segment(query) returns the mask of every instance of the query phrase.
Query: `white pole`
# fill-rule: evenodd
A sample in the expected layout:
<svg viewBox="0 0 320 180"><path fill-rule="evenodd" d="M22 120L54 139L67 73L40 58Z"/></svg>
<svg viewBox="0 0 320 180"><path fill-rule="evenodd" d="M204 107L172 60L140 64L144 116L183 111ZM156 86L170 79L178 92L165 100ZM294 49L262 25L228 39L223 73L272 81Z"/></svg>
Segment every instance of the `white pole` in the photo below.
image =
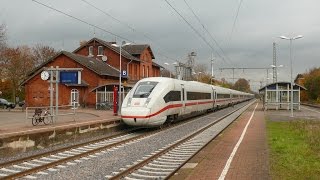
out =
<svg viewBox="0 0 320 180"><path fill-rule="evenodd" d="M292 61L292 40L294 39L290 38L290 56L291 70L291 117L295 117L293 115L293 85L292 72L293 74L292 70L293 72Z"/></svg>
<svg viewBox="0 0 320 180"><path fill-rule="evenodd" d="M56 66L56 109L55 118L55 122L59 121L58 120L58 106L59 100L58 102L59 98L59 89L58 91L59 83L59 66ZM51 115L53 115L52 113Z"/></svg>

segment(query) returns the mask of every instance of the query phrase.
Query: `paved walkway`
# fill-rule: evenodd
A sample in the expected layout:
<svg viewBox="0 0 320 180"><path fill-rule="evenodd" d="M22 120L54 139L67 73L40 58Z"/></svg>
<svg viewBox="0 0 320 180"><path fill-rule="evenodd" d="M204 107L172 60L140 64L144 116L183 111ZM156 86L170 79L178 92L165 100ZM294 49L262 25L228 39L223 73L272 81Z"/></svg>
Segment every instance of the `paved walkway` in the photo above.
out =
<svg viewBox="0 0 320 180"><path fill-rule="evenodd" d="M45 131L45 129L55 128L59 127L63 128L67 128L69 126L74 126L78 125L98 122L105 121L111 121L115 120L120 119L119 116L114 116L113 111L109 110L96 110L92 108L81 109L77 109L75 115L69 115L59 116L59 119L52 124L48 125L40 124L37 126L33 126L30 119L26 119L26 112L17 108L10 111L2 109L0 109L0 137L10 135L11 133L22 132L29 132L35 130L41 130ZM72 113L74 110L60 110L59 113L61 114ZM34 114L30 112L28 116L32 116Z"/></svg>
<svg viewBox="0 0 320 180"><path fill-rule="evenodd" d="M198 179L218 179L222 177L225 179L269 179L268 149L266 137L264 114L261 103L257 107L245 134L244 134L243 139L233 157L232 162L230 157L244 130L248 122L257 103L255 103L244 113L232 124L215 140L207 146L199 153L191 159L185 167L178 171L176 175L171 178L174 179L187 179L191 180ZM229 159L230 164L225 168ZM225 176L221 176L224 169Z"/></svg>

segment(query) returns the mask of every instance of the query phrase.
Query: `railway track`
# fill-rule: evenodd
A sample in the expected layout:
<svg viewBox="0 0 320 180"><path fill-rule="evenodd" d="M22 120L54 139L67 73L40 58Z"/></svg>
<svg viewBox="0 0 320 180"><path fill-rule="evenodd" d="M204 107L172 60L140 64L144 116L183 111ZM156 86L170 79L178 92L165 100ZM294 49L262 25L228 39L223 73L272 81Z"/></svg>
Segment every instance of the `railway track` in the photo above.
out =
<svg viewBox="0 0 320 180"><path fill-rule="evenodd" d="M41 174L45 174L44 170L55 171L54 167L63 167L62 163L63 164L73 165L72 161L79 162L83 161L95 156L95 154L103 153L104 150L111 149L115 147L144 137L154 133L144 133L136 129L130 131L117 134L110 137L100 139L67 147L44 153L39 154L32 156L23 158L0 164L0 179L14 179L26 176L26 178L34 179L30 174L36 173Z"/></svg>
<svg viewBox="0 0 320 180"><path fill-rule="evenodd" d="M0 163L0 179L14 179L24 177L32 179L35 177L29 174L46 174L43 170L55 171L54 167L65 167L61 164L73 165L73 161L77 163L87 160L100 154L106 152L106 150L112 150L112 148L147 137L172 127L177 126L182 123L189 122L185 121L183 122L179 122L171 126L163 126L161 129L146 133L145 130L139 131L139 129L134 129L127 132L119 133L115 135L105 138L103 138L63 148L52 151L31 156L11 161L2 163Z"/></svg>
<svg viewBox="0 0 320 180"><path fill-rule="evenodd" d="M106 153L109 151L113 151L123 146L128 145L135 142L140 141L145 138L149 137L167 129L175 127L193 120L193 119L185 121L181 121L177 123L167 127L149 132L147 132L144 130L137 130L137 129L117 134L110 137L100 139L60 149L28 157L7 162L0 164L0 179L15 179L23 177L29 179L34 179L38 177L36 176L46 175L59 169L74 165L90 159L95 158L102 154ZM194 144L187 147L188 143L181 147L182 149L185 145L186 151L181 154L191 153L191 150L194 154L198 148L194 146L198 144L194 142ZM155 153L163 153L168 151L168 149L173 149L173 147L166 147L162 149ZM178 144L187 143L186 139L182 141ZM224 117L230 116L237 109ZM183 159L179 159L178 157L173 157L175 158L182 162ZM170 158L166 158L168 161L170 161ZM159 160L164 160L165 158L163 158Z"/></svg>
<svg viewBox="0 0 320 180"><path fill-rule="evenodd" d="M171 176L189 160L203 148L213 139L218 135L239 116L240 116L242 112L252 104L252 103L248 105L232 112L222 117L216 121L183 138L168 145L158 150L153 153L146 156L132 164L127 165L127 167L121 168L118 172L114 172L110 175L104 176L108 179L126 179L130 180L139 179L167 179Z"/></svg>

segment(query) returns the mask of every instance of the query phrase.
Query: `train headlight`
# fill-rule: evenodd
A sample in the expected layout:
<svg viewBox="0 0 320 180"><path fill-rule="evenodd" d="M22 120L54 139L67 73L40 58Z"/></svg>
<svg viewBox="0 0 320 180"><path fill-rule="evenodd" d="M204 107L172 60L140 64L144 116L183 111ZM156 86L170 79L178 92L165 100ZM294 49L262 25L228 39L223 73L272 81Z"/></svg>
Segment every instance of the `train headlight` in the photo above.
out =
<svg viewBox="0 0 320 180"><path fill-rule="evenodd" d="M152 98L147 98L146 102L145 102L144 106L147 107L151 99Z"/></svg>
<svg viewBox="0 0 320 180"><path fill-rule="evenodd" d="M129 98L127 104L127 106L131 106L131 104L132 98Z"/></svg>

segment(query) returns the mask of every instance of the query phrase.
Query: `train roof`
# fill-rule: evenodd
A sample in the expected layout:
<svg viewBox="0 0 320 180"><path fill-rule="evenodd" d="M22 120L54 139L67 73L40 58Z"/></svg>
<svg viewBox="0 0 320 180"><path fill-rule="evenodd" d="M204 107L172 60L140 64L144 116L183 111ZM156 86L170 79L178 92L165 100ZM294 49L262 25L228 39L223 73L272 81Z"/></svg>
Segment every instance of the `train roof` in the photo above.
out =
<svg viewBox="0 0 320 180"><path fill-rule="evenodd" d="M170 82L183 83L187 85L202 86L210 86L218 93L225 93L230 94L228 93L243 95L252 95L252 94L239 91L227 88L226 88L219 86L211 85L203 83L196 81L185 81L171 78L165 77L150 77L139 80L141 81L148 81L165 82Z"/></svg>

